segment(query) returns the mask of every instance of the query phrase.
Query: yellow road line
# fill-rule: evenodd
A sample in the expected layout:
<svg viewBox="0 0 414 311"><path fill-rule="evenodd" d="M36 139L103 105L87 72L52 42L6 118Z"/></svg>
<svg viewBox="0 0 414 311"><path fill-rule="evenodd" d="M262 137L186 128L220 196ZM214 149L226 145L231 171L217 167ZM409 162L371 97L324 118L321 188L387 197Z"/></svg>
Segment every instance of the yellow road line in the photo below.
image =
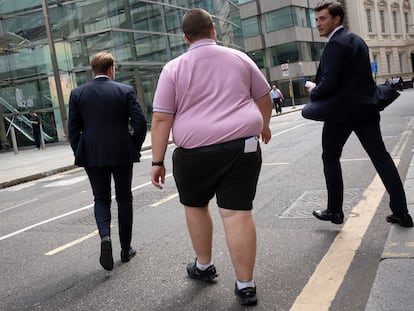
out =
<svg viewBox="0 0 414 311"><path fill-rule="evenodd" d="M154 207L155 207L160 205L168 201L173 199L178 196L178 193L175 193L151 205L149 206Z"/></svg>
<svg viewBox="0 0 414 311"><path fill-rule="evenodd" d="M290 311L322 311L329 310L331 304L352 262L354 256L360 244L371 221L381 202L385 189L378 175L377 174L363 195L363 199L353 208L352 213L360 217L349 217L342 229L317 267L306 285L291 307ZM414 118L411 118L406 130L400 138L393 150L392 155L397 168L400 161L400 157L407 144L414 125Z"/></svg>
<svg viewBox="0 0 414 311"><path fill-rule="evenodd" d="M293 311L320 311L329 310L331 304L334 299L339 288L352 262L354 256L359 247L367 229L380 203L385 192L384 186L377 174L363 195L363 199L353 208L352 212L360 217L349 217L327 252L318 265L313 274L299 296L296 299L290 310Z"/></svg>
<svg viewBox="0 0 414 311"><path fill-rule="evenodd" d="M44 255L48 256L55 255L55 254L60 252L64 250L82 242L97 235L98 234L98 230L95 230L95 231L85 236L73 241L66 244L53 250L49 251Z"/></svg>

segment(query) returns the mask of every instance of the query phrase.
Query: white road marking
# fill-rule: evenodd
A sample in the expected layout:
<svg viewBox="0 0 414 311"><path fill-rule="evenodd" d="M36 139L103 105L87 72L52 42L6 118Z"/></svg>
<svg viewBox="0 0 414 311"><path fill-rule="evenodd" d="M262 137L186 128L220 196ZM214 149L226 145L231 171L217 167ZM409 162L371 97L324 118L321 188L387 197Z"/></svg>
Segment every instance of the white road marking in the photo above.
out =
<svg viewBox="0 0 414 311"><path fill-rule="evenodd" d="M368 158L356 158L344 159L340 159L340 162L345 162L360 161L366 161L371 159L367 157Z"/></svg>
<svg viewBox="0 0 414 311"><path fill-rule="evenodd" d="M98 230L95 230L95 231L85 236L59 247L44 254L48 256L53 255L78 244L98 234ZM168 200L172 199L177 196L178 196L178 192L177 194L172 195L150 206L152 207L157 206L168 201ZM153 183L150 182L146 182L148 183L143 184L131 189L133 191L140 188ZM165 176L168 177L173 175L169 174ZM114 196L112 196L112 199L114 199ZM112 224L111 227L113 227Z"/></svg>
<svg viewBox="0 0 414 311"><path fill-rule="evenodd" d="M289 128L280 132L279 132L275 134L271 136L274 137L284 134L293 130L312 123L314 122L312 121L308 122L306 122L298 125L291 128Z"/></svg>
<svg viewBox="0 0 414 311"><path fill-rule="evenodd" d="M152 157L152 155L147 155L145 156L141 156L140 160L149 159L153 158Z"/></svg>
<svg viewBox="0 0 414 311"><path fill-rule="evenodd" d="M271 163L262 163L262 166L271 166L284 165L288 165L291 163L287 162L275 162Z"/></svg>
<svg viewBox="0 0 414 311"><path fill-rule="evenodd" d="M35 201L39 199L36 199L38 198L22 202L13 206L12 206L0 211L0 213L2 213L9 210L22 206Z"/></svg>
<svg viewBox="0 0 414 311"><path fill-rule="evenodd" d="M28 182L20 184L10 187L9 187L3 190L10 192L16 192L21 190L32 186L35 185L35 182Z"/></svg>
<svg viewBox="0 0 414 311"><path fill-rule="evenodd" d="M52 187L60 187L72 185L83 181L87 179L89 177L85 176L80 176L76 177L68 179L56 181L45 185L43 187L47 188Z"/></svg>
<svg viewBox="0 0 414 311"><path fill-rule="evenodd" d="M53 181L55 180L65 178L63 177L67 176L66 174L62 173L57 175L53 175L40 179L43 181Z"/></svg>
<svg viewBox="0 0 414 311"><path fill-rule="evenodd" d="M29 230L45 224L68 216L88 209L92 207L93 207L93 203L78 209L59 215L45 220L29 226L3 236L0 236L0 241L3 240L7 239ZM153 184L151 182L147 182L131 189L133 191L142 188L151 184ZM165 178L172 176L172 174L168 174ZM112 199L116 198L112 195Z"/></svg>
<svg viewBox="0 0 414 311"><path fill-rule="evenodd" d="M89 204L89 205L83 207L69 212L67 213L56 216L40 222L24 228L11 233L0 237L0 241L4 240L29 230L42 225L53 221L79 212L88 209L93 206L93 204Z"/></svg>

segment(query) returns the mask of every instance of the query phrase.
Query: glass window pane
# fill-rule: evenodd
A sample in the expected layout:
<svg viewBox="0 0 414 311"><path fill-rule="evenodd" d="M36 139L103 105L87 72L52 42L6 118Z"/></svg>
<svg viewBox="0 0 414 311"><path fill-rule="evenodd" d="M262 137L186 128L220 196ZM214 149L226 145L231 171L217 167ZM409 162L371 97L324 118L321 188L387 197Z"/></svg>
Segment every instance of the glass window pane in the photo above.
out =
<svg viewBox="0 0 414 311"><path fill-rule="evenodd" d="M307 9L306 8L294 7L292 11L295 25L301 27L309 27L309 22L308 18Z"/></svg>
<svg viewBox="0 0 414 311"><path fill-rule="evenodd" d="M293 18L292 7L286 7L281 9L267 13L265 15L266 28L267 32L269 32L284 28L290 27L294 26Z"/></svg>
<svg viewBox="0 0 414 311"><path fill-rule="evenodd" d="M288 43L276 46L271 48L272 60L272 65L275 66L285 63L291 62L295 62L299 60L299 53L298 49L297 42L290 42Z"/></svg>
<svg viewBox="0 0 414 311"><path fill-rule="evenodd" d="M255 51L247 53L250 58L256 63L259 68L265 68L265 62L264 51L262 50L259 50Z"/></svg>
<svg viewBox="0 0 414 311"><path fill-rule="evenodd" d="M370 9L366 9L367 23L368 28L368 32L372 33L373 29L372 28L372 20L371 11Z"/></svg>
<svg viewBox="0 0 414 311"><path fill-rule="evenodd" d="M316 28L316 18L315 11L313 9L309 9L309 17L310 25L312 28Z"/></svg>
<svg viewBox="0 0 414 311"><path fill-rule="evenodd" d="M242 20L242 26L243 34L245 37L249 37L258 35L262 32L260 32L259 20L257 16L255 16L245 19Z"/></svg>

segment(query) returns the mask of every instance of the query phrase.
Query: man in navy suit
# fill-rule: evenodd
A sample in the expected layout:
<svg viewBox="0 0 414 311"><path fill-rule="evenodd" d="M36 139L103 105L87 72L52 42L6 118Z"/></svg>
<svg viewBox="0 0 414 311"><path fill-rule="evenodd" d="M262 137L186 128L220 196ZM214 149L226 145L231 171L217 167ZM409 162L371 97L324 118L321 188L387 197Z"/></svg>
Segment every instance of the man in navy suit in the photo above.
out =
<svg viewBox="0 0 414 311"><path fill-rule="evenodd" d="M390 155L385 148L380 129L380 119L379 110L373 109L375 98L375 83L372 76L368 48L365 42L358 36L343 27L344 11L342 4L336 1L322 1L315 7L317 28L321 36L328 39L316 74L316 85L308 89L312 102L326 101L333 108L323 127L322 142L324 171L328 194L327 210L316 210L312 213L316 218L338 224L342 224L344 216L342 209L343 201L343 183L340 160L343 147L352 132L356 134L362 145L368 154L382 181L390 197L390 207L393 214L386 217L387 222L396 223L404 227L413 227L413 221L408 212L406 198L402 183L397 169Z"/></svg>
<svg viewBox="0 0 414 311"><path fill-rule="evenodd" d="M132 184L133 162L139 162L141 148L147 132L147 122L133 87L113 81L115 75L114 58L110 53L101 52L94 55L91 61L91 65L95 75L95 79L73 90L70 95L68 129L70 143L74 153L76 165L84 167L89 178L94 197L94 213L101 241L101 247L100 262L104 269L113 270L113 262L110 224L111 220L111 176L114 180L116 201L118 205L119 236L121 247L121 262L128 262L136 253L131 244L133 216L131 182Z"/></svg>

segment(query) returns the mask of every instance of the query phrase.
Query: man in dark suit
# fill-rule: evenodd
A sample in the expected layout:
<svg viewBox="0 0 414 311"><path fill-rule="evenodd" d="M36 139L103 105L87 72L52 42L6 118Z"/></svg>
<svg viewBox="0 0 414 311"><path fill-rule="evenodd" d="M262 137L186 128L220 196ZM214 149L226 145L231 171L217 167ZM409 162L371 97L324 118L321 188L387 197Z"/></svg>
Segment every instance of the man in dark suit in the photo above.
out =
<svg viewBox="0 0 414 311"><path fill-rule="evenodd" d="M29 113L31 117L30 120L32 127L33 135L36 148L39 150L41 145L41 136L40 123L40 119L38 115L33 111L31 110Z"/></svg>
<svg viewBox="0 0 414 311"><path fill-rule="evenodd" d="M70 143L74 153L76 165L84 167L89 178L94 197L94 211L101 242L100 262L104 269L109 270L113 269L112 245L110 236L111 211L111 175L115 184L115 193L118 209L119 236L121 247L121 262L128 262L136 253L131 244L133 216L131 182L132 184L133 162L139 162L141 148L146 135L147 122L140 105L133 87L113 81L115 73L114 64L114 57L108 53L102 52L94 55L91 61L91 65L95 75L95 79L73 90L70 95L68 129Z"/></svg>
<svg viewBox="0 0 414 311"><path fill-rule="evenodd" d="M332 108L332 112L323 127L322 142L324 171L328 194L328 204L326 210L316 210L312 213L316 218L338 224L342 224L344 216L342 209L343 201L343 183L340 160L343 147L352 132L356 134L362 145L368 154L382 181L390 197L390 207L393 214L386 217L387 222L396 223L404 227L413 227L413 221L408 212L406 198L401 180L397 169L390 155L385 148L380 129L380 114L375 108L375 83L372 76L368 48L365 42L358 36L343 27L344 11L343 5L336 1L322 1L315 7L317 28L322 37L327 37L328 41L324 49L316 75L316 85L308 89L313 102L322 101L329 102Z"/></svg>

